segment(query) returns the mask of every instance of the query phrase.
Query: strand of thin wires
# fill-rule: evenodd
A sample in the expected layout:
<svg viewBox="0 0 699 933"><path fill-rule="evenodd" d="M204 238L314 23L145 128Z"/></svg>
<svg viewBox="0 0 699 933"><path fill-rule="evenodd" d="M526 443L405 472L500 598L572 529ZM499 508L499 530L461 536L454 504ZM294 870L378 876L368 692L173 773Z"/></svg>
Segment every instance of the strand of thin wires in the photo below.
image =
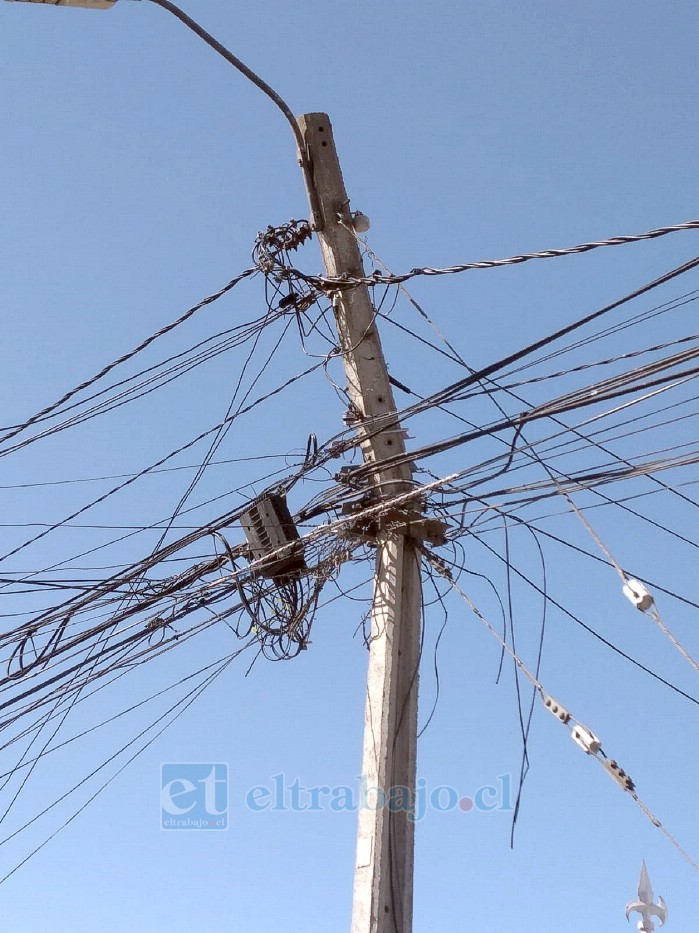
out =
<svg viewBox="0 0 699 933"><path fill-rule="evenodd" d="M95 498L8 551L0 557L0 561L4 561L24 550L58 529L67 525L91 509L132 485L145 476L153 472L210 436L219 434L221 429L241 416L250 412L266 401L278 395L290 386L321 368L324 362L318 362L289 378L271 390L257 397L254 401L243 407L212 427L200 433L174 450L150 464L106 492Z"/></svg>
<svg viewBox="0 0 699 933"><path fill-rule="evenodd" d="M226 552L155 585L144 575L175 553L166 546L151 555L153 562L143 561L72 601L38 617L38 627L24 624L4 644L13 651L10 660L21 669L21 679L43 677L40 690L12 696L18 717L65 696L77 701L81 690L98 681L95 668L81 679L76 674L85 671L85 659L79 653L102 640L99 676L105 677L156 656L222 620L247 612L250 617L246 630L278 638L272 615L261 615L267 596L264 586L251 594L240 589L241 575L254 580L255 562L243 572L231 571L236 556ZM515 417L508 416L455 437L424 445L405 457L419 462L482 438L491 438L507 430L516 432L507 452L497 465L491 459L417 486L409 492L359 512L360 519L383 513L390 506L418 501L424 494L464 494L473 484L473 470L488 471L482 481L508 472L527 452L518 442L522 426L635 392L646 393L629 404L640 404L643 399L695 377L695 366L675 372L696 358L692 347L595 385L567 393ZM699 258L679 267L605 307L479 371L470 370L467 377L428 396L400 412L401 419L466 400L477 387L490 397L502 387L492 384L492 377L501 372L514 372L511 367L629 301L651 291L698 266ZM297 321L318 299L318 291L329 291L328 281L298 275L290 266L290 254L307 236L306 228L299 226L293 231L271 228L258 244L256 262L272 292L276 312L295 315ZM332 577L337 564L347 557L345 545L337 549L337 532L357 520L357 513L318 524L302 537L302 547L325 567L317 581ZM77 517L92 506L204 438L215 435L201 466L207 468L226 420L179 449L54 526L50 531ZM699 226L699 221L630 238L622 238L544 254L528 254L494 264L505 264L574 252L641 239ZM318 600L314 590L289 592L287 596L293 610L288 624L296 626L296 617L315 610ZM120 360L17 428L21 431L56 412L75 395L103 377ZM344 433L321 447L322 455L313 458L314 469L341 452L353 451L357 446ZM635 463L625 471L602 471L593 479L598 482L638 476L659 469L657 463ZM340 485L317 496L313 509L336 510L348 497L348 488ZM66 640L66 633L82 611L105 613L102 621L82 629ZM229 512L217 523L200 530L201 534L222 533L240 514ZM520 717L524 745L520 789L526 775L528 728L520 705ZM696 462L692 453L664 459L666 470ZM287 381L248 405L246 410L286 389L292 382ZM192 614L198 620L185 632L176 632L173 627ZM306 646L309 632L303 630L299 638L295 627L292 637L298 649ZM359 467L355 474L355 490L367 479L369 468ZM49 532L44 532L5 555L11 556ZM54 676L68 683L64 694L54 685ZM296 379L327 364L327 356ZM370 431L380 431L384 425L378 420L368 426ZM0 690L13 688L17 678L11 676ZM178 545L188 547L201 539L195 536ZM245 339L257 339L260 329L247 332ZM669 341L655 348L654 353L675 345ZM287 295L280 295L283 281L291 286ZM398 284L371 277L371 284ZM170 519L176 518L186 499L186 495ZM266 327L271 319L266 315L259 327ZM510 618L510 638L514 643L514 632ZM112 401L121 403L124 397L112 396ZM532 491L521 484L521 493ZM46 721L57 711L55 704ZM320 513L307 509L306 516ZM551 598L544 593L545 606ZM233 627L240 638L241 628ZM223 565L230 566L222 576ZM549 491L556 485L549 480ZM38 639L42 628L44 641Z"/></svg>
<svg viewBox="0 0 699 933"><path fill-rule="evenodd" d="M157 331L143 340L135 347L104 366L100 371L67 391L57 400L34 414L21 423L6 429L0 436L0 444L3 444L19 435L34 425L60 413L69 401L99 382L116 368L131 360L156 341L188 321L200 310L215 302L228 293L244 280L256 274L257 269L249 268L238 275L222 288L194 305L172 322L162 327ZM39 436L0 450L0 455L4 455L22 447L45 435L42 432ZM147 370L129 378L135 379L145 374ZM119 382L110 388L119 387Z"/></svg>
<svg viewBox="0 0 699 933"><path fill-rule="evenodd" d="M77 739L90 734L96 729L118 717L111 717L78 735L56 745L51 745L59 729L63 724L65 717L61 717L51 736L33 757L29 757L32 745L36 738L44 727L58 715L56 702L44 717L43 721L23 728L19 734L5 741L2 747L6 748L23 737L35 734L14 768L1 777L7 780L23 769L28 769L10 804L14 801L40 760L64 747ZM61 795L17 829L0 841L0 845L4 844L46 814L94 776L106 765L128 749L135 740L131 740L105 762L76 784L69 790ZM126 670L119 672L120 664L112 664L102 674L110 678L109 683L95 689L102 689L121 677L134 666L134 657L130 656L126 665ZM86 696L79 699L79 694L83 692L88 683L94 683L94 677L79 684L72 684L72 698L71 705L79 701L83 702L90 697ZM244 648L258 646L258 654L260 637L259 632L250 638L250 626L245 633L235 632L238 637L247 638ZM334 572L338 569L343 560L338 560L338 555L333 556L332 551L326 561L334 565ZM325 601L324 605L328 605L338 599L343 598L347 595L341 588L336 595ZM135 704L118 715L120 717L126 713L140 708L144 701ZM173 688L169 687L164 690L158 691L147 699L151 700L161 696ZM355 585L353 589L366 586L366 580ZM144 733L139 733L136 739L140 738ZM2 727L6 730L8 722ZM184 679L189 680L193 674ZM201 600L197 601L201 608Z"/></svg>
<svg viewBox="0 0 699 933"><path fill-rule="evenodd" d="M0 884L8 880L11 876L80 815L133 761L156 741L203 693L228 667L234 659L251 646L248 644L228 655L215 665L209 665L201 671L204 676L180 698L154 720L64 793L18 828L0 840L0 845L6 844L85 785L120 757L131 752L123 763L50 834L36 846L0 879ZM173 686L178 686L188 681L191 675L187 675ZM142 739L146 739L135 751L131 751Z"/></svg>
<svg viewBox="0 0 699 933"><path fill-rule="evenodd" d="M403 421L417 414L464 398L464 391L493 377L497 372L506 368L630 301L666 283L696 267L698 259L678 267L627 295L508 356L476 371L471 371L467 377L428 396L424 399L399 411L398 415ZM487 425L468 435L463 435L412 451L401 460L444 452L466 441L493 434L506 429L512 425L512 418L502 422ZM587 397L570 399L562 398L548 408L534 409L526 414L527 420L553 416L578 407L594 404L601 399L595 396L595 387L591 387ZM664 373L654 379L646 379L647 387L669 383L684 378L692 378L698 372L695 368L677 373ZM605 387L605 398L612 398L629 393L643 387L645 383L638 381L645 372L641 371L635 376L637 382L620 386ZM376 419L368 426L378 432L384 425L380 419ZM401 458L395 456L385 465L390 466L399 464ZM666 362L665 369L678 363L674 358Z"/></svg>
<svg viewBox="0 0 699 933"><path fill-rule="evenodd" d="M25 700L22 714L66 690L61 682L82 669L81 653L108 632L111 642L101 648L99 677L115 667L114 654L129 648L128 663L181 642L185 636L174 627L193 612L199 612L234 596L237 602L194 626L187 636L208 627L217 620L244 609L253 617L245 633L252 627L267 637L262 648L269 647L275 657L286 656L286 651L276 652L274 646L279 638L286 638L293 622L295 647L304 647L320 588L351 555L351 548L331 535L306 548L307 556L312 559L314 585L309 595L304 595L302 584L295 585L293 599L287 593L286 605L297 605L285 630L279 617L279 603L256 583L254 596L246 596L241 586L241 574L251 583L255 578L254 569L237 570L234 564L242 549L232 550L220 533L241 517L245 506L232 513L226 513L215 522L189 533L123 572L106 579L100 586L68 599L4 634L0 641L10 652L6 679L0 681L0 701L4 692L11 691L10 699L0 703L0 712ZM163 560L213 535L225 543L224 554L191 566L173 577L153 582L146 574ZM93 618L96 610L103 614L103 620L86 627L82 622L78 633L71 636L70 631L86 613ZM14 687L18 679L24 684L36 679L40 682L18 693ZM303 639L296 636L302 617L305 625ZM259 615L269 599L270 608L265 620ZM273 628L269 628L272 615L276 619ZM219 576L224 566L229 567L224 575Z"/></svg>
<svg viewBox="0 0 699 933"><path fill-rule="evenodd" d="M633 380L667 370L696 356L696 349L690 348L690 350L659 362L655 362L631 374L627 374L620 379L600 385L596 385L589 393L598 396L601 390L614 390ZM531 722L531 715L533 711L533 706L530 710L527 729L525 729L522 717L521 700L519 694L519 683L518 670L515 664L515 675L518 700L519 714L523 737L523 750L522 769L520 773L520 782L518 792L512 831L514 832L514 828L518 811L523 781L526 776L526 770L528 766L527 745L528 727ZM696 340L696 335L690 335L689 337L683 338L676 341L668 341L650 348L632 353L618 354L617 357L606 361L601 361L600 365L607 365L612 362L616 362L623 359L631 358L645 352L650 353L683 343L692 342ZM487 388L481 382L481 391L485 394L489 395L494 391L502 391L502 387L496 383L489 380L489 384ZM506 558L508 589L508 600L510 593L510 566L508 548L506 543ZM650 479L657 483L666 490L678 494L674 489L659 481L650 473ZM452 346L447 343L450 352L449 357L459 362L463 363L454 350ZM510 605L510 624L513 649L515 651L514 640L514 631L512 621L511 603ZM394 384L404 391L414 394L402 384L394 380ZM412 304L422 313L422 310L409 295L408 297ZM680 375L684 377L695 375L691 372L685 372ZM577 431L578 436L584 441L588 440ZM541 653L538 654L537 668L541 658ZM579 371L590 367L586 365L580 367ZM624 460L627 466L631 466L628 460ZM415 452L411 452L410 457L413 458ZM439 685L438 674L436 671L437 681ZM555 375L561 376L564 373L559 373ZM543 605L547 604L546 597ZM693 504L696 505L692 500L688 500ZM686 498L684 495L680 494L682 498ZM642 387L648 388L649 384ZM643 805L639 804L643 810ZM692 299L697 296L693 295ZM504 413L501 408L501 413Z"/></svg>
<svg viewBox="0 0 699 933"><path fill-rule="evenodd" d="M449 351L447 356L466 368L472 373L474 372L459 355L455 349L443 336L422 308L406 290L404 286L399 287L403 291L411 304L429 325ZM506 392L525 404L524 399L512 392L512 386L505 386L488 378L487 382L481 382L479 391L485 394L493 400L496 392ZM686 296L682 296L683 301L677 300L666 303L657 310L642 313L634 316L636 320L640 318L649 318L668 311L696 298L696 292ZM650 480L660 487L678 496L692 505L698 504L662 481L652 474L648 474ZM643 351L630 352L602 362L606 363L635 356L644 352L650 352L670 346L674 342L666 342ZM385 272L390 274L390 272L363 240L357 237L364 250L376 265L380 265ZM570 429L587 445L593 444L606 453L613 453L597 441L594 441L574 429ZM678 363L677 359L673 358L653 364L656 371ZM606 328L602 333L608 333L622 329L629 325L623 323ZM629 460L613 454L615 458L630 468L631 464ZM594 334L592 338L584 338L574 343L574 347L594 339ZM597 397L601 391L598 384L591 390L591 394ZM696 339L696 334L683 339L674 343L682 343ZM393 382L405 391L410 391L403 385ZM694 355L696 351L690 350L683 353ZM498 405L500 413L505 414L504 410ZM587 365L576 368L580 370L587 368ZM563 424L558 419L554 419L557 424ZM565 348L557 352L565 352ZM444 410L444 406L437 406ZM557 377L563 374L558 372ZM453 415L461 420L460 416ZM556 354L548 354L549 357ZM437 348L430 344L435 350ZM476 394L474 390L471 395Z"/></svg>

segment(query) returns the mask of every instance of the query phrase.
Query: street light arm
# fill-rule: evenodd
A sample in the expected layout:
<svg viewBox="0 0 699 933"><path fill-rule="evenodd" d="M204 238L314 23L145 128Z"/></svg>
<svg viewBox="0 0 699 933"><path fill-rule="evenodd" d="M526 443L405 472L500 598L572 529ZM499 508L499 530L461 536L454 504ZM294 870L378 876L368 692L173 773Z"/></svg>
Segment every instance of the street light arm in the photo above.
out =
<svg viewBox="0 0 699 933"><path fill-rule="evenodd" d="M315 229L320 229L321 217L318 207L316 191L305 142L294 115L289 107L277 92L238 58L181 9L169 0L149 0L153 3L170 12L195 33L246 77L277 105L287 120L293 132L299 153L299 161L307 185L312 216L311 223Z"/></svg>
<svg viewBox="0 0 699 933"><path fill-rule="evenodd" d="M308 193L312 227L316 230L321 230L322 220L317 193L307 146L295 117L289 107L277 92L194 20L182 10L169 0L150 0L155 4L170 12L232 65L275 103L290 125L297 145L299 162L303 173ZM23 0L27 2L63 6L81 7L89 9L110 9L118 0Z"/></svg>

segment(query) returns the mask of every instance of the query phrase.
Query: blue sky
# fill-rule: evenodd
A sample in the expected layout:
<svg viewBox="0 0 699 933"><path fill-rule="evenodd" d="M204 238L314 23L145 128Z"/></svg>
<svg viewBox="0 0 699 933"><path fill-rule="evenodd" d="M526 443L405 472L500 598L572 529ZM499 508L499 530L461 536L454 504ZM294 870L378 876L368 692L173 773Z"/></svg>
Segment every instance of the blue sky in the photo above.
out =
<svg viewBox="0 0 699 933"><path fill-rule="evenodd" d="M352 204L372 217L369 245L393 271L502 257L644 231L697 217L696 37L699 15L694 4L506 2L258 3L191 0L186 10L286 97L294 112L329 112ZM308 214L290 130L272 104L175 19L146 1L122 0L108 13L0 4L0 118L5 127L0 192L4 229L0 300L3 324L3 425L19 424L247 269L257 230ZM341 598L320 609L308 652L285 664L239 658L71 822L0 886L2 930L201 930L320 932L349 928L356 813L255 811L245 805L251 787L273 787L276 774L306 786L355 786L360 770L366 655L357 627L367 603ZM427 813L417 828L414 930L570 931L625 929L624 904L634 896L642 857L670 909L669 930L688 930L695 921L697 875L594 762L584 755L537 701L529 743L531 764L512 850L509 811ZM128 405L1 457L3 555L117 483L187 442L225 416L250 342ZM542 684L603 740L604 749L632 775L643 800L697 861L699 834L695 799L696 705L644 674L550 606L541 672ZM469 365L483 367L697 256L697 233L689 232L585 255L411 283L411 293ZM418 773L428 787L449 786L465 796L518 775L522 748L511 663L496 685L500 647L457 597L448 597L448 621L438 648L439 695L434 716L420 741ZM323 443L342 429L343 404L322 369L235 423L188 504L201 507L175 522L180 530L232 510L265 487L265 474L293 472L313 431ZM146 478L1 563L0 574L21 578L69 560L61 573L97 579L150 553L159 532L112 539L170 516L207 449L199 444L169 463L179 469ZM138 747L119 757L33 824L13 834L158 718L187 688L179 688L42 759L0 825L0 877L7 874L79 809ZM548 592L590 626L694 698L699 692L694 673L651 623L624 600L615 571L549 539L545 542ZM675 535L613 506L584 513L621 564L696 602L696 507L665 493L638 499L634 507ZM219 623L75 706L55 742L88 729L234 650L231 630ZM230 780L230 828L225 832L163 832L159 827L162 762L227 762ZM129 374L261 314L266 306L260 279L242 285L142 354ZM564 370L693 334L693 302L542 365L533 374ZM464 370L386 320L380 324L391 375L423 395L461 378ZM503 526L485 516L479 536L463 535L466 565L507 592L502 563L481 541L504 554ZM519 653L533 668L541 623L542 597L517 578L512 590ZM599 554L588 532L559 497L521 514L580 547ZM311 365L293 322L252 397ZM420 700L423 725L438 694L433 651L444 617L439 603L427 607ZM613 443L625 458L694 440L690 418L647 437L634 433ZM699 655L695 608L656 593L663 619L690 651ZM60 597L4 586L3 631ZM613 325L699 288L695 271L604 320ZM410 425L413 446L460 432L464 427L434 409ZM429 463L443 476L500 452L495 443L462 447ZM510 530L511 562L541 584L539 555L525 529ZM610 373L594 370L522 389L537 404ZM498 628L498 602L485 580L464 574L460 584ZM439 339L402 297L389 317L433 342ZM292 491L295 510L333 483L321 473ZM453 407L477 424L499 417L486 398ZM343 590L371 577L367 556L342 572ZM265 329L252 363L261 365L287 321ZM655 491L649 480L604 487L613 498ZM672 485L696 481L696 464L662 474ZM298 262L320 272L317 245L310 242ZM656 404L691 403L692 382ZM2 749L3 773L17 761L22 745ZM3 813L18 790L17 776L1 791ZM565 468L592 466L600 456L587 451ZM305 350L327 352L314 337ZM191 553L211 557L212 542ZM585 492L576 504L598 504Z"/></svg>

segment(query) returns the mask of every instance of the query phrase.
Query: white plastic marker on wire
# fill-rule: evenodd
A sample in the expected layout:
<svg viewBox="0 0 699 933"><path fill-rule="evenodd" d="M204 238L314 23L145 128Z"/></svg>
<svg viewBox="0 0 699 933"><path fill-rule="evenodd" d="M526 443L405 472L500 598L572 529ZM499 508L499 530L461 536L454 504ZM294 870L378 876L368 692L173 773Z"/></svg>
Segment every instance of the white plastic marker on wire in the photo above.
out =
<svg viewBox="0 0 699 933"><path fill-rule="evenodd" d="M447 564L435 555L422 548L423 553L430 564L449 584L454 590L467 604L476 617L482 622L537 690L547 708L557 720L567 727L574 742L587 754L594 758L625 792L629 794L643 813L655 827L659 829L670 843L689 865L699 874L699 866L640 798L633 781L614 759L609 758L603 750L601 741L596 735L546 692L537 678L530 672L522 661L475 605L454 579Z"/></svg>
<svg viewBox="0 0 699 933"><path fill-rule="evenodd" d="M674 646L690 665L699 673L699 664L681 644L663 622L652 595L641 582L628 576L609 549L604 543L564 488L556 483L560 493L566 500L570 506L620 577L622 584L622 592L637 609L653 620Z"/></svg>

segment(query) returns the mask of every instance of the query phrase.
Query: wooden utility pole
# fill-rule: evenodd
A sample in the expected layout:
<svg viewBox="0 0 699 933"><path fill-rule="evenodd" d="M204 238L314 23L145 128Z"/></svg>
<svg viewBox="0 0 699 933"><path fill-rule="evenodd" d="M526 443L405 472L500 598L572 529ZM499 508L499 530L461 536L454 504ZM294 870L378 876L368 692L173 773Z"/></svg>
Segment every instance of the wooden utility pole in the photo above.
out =
<svg viewBox="0 0 699 933"><path fill-rule="evenodd" d="M413 807L416 773L417 707L421 601L420 559L416 541L408 533L409 520L416 517L417 503L402 513L394 509L384 528L379 520L376 538L376 562L366 703L362 777L363 785L359 816L351 933L410 933L412 926L412 899L414 852L414 821L408 817ZM359 435L365 463L379 465L388 458L405 453L404 435L399 422L367 286L337 290L332 300L345 367L350 408L348 419ZM302 115L298 121L306 147L319 215L317 235L327 276L365 276L328 115L316 113ZM372 471L369 487L376 502L407 492L413 485L411 464L407 462Z"/></svg>

